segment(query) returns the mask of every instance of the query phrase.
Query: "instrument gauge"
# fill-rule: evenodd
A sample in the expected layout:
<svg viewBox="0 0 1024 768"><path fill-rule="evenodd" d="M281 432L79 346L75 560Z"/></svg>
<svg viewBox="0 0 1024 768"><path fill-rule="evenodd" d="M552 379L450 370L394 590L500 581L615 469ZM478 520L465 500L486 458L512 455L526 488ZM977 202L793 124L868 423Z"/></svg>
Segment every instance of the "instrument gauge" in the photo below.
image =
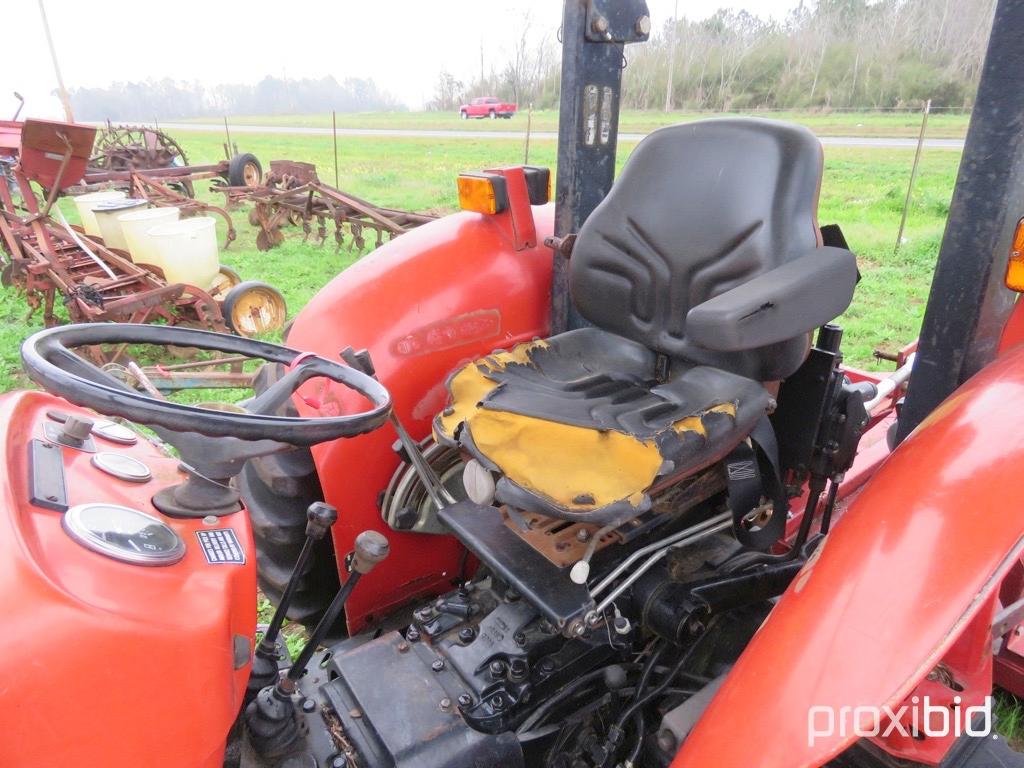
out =
<svg viewBox="0 0 1024 768"><path fill-rule="evenodd" d="M146 464L136 458L123 454L111 452L101 452L93 455L91 463L100 470L110 475L130 482L141 483L148 482L152 477L152 473Z"/></svg>
<svg viewBox="0 0 1024 768"><path fill-rule="evenodd" d="M63 516L63 527L67 534L84 547L111 558L136 565L149 566L165 566L179 562L185 554L185 544L175 531L162 521L154 516L129 507L104 503L87 503L71 507Z"/></svg>

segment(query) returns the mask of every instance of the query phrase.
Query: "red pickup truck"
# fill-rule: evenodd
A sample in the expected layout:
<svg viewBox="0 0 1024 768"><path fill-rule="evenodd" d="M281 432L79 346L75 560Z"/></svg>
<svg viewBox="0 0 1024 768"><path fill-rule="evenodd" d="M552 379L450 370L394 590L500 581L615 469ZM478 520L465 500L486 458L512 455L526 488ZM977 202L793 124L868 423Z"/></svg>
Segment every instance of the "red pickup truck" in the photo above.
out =
<svg viewBox="0 0 1024 768"><path fill-rule="evenodd" d="M465 104L460 107L460 117L465 120L471 117L495 119L499 117L509 119L517 110L517 104L504 102L494 96L473 98L469 104Z"/></svg>

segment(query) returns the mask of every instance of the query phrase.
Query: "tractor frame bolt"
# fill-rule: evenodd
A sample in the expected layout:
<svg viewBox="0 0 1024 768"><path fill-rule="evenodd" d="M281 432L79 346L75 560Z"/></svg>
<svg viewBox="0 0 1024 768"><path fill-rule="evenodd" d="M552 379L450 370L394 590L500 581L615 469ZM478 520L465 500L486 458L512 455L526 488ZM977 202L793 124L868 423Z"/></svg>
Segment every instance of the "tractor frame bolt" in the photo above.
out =
<svg viewBox="0 0 1024 768"><path fill-rule="evenodd" d="M475 630L471 627L463 627L458 634L459 640L464 643L468 643L472 642L476 634Z"/></svg>
<svg viewBox="0 0 1024 768"><path fill-rule="evenodd" d="M468 693L464 693L459 695L458 700L459 705L463 707L468 707L472 705L473 701L472 697Z"/></svg>
<svg viewBox="0 0 1024 768"><path fill-rule="evenodd" d="M587 542L590 538L590 532L586 529L582 528L578 530L575 538L580 542L583 543Z"/></svg>
<svg viewBox="0 0 1024 768"><path fill-rule="evenodd" d="M305 698L302 703L302 710L307 713L311 713L315 710L317 706L315 701L311 698Z"/></svg>
<svg viewBox="0 0 1024 768"><path fill-rule="evenodd" d="M521 647L526 645L526 634L520 631L514 634L513 639L516 645Z"/></svg>
<svg viewBox="0 0 1024 768"><path fill-rule="evenodd" d="M506 669L506 666L504 662L497 659L490 662L489 667L489 672L492 678L496 680L504 677Z"/></svg>
<svg viewBox="0 0 1024 768"><path fill-rule="evenodd" d="M607 33L609 26L609 21L604 15L598 15L593 20L591 26L593 32L603 35Z"/></svg>
<svg viewBox="0 0 1024 768"><path fill-rule="evenodd" d="M400 653L405 653L409 651L410 647L408 642L403 641L398 644L397 649Z"/></svg>
<svg viewBox="0 0 1024 768"><path fill-rule="evenodd" d="M450 698L446 697L441 699L439 706L442 711L447 711L451 709L452 703Z"/></svg>
<svg viewBox="0 0 1024 768"><path fill-rule="evenodd" d="M515 658L510 661L508 671L510 679L514 682L521 682L528 678L529 668L527 662L521 658Z"/></svg>
<svg viewBox="0 0 1024 768"><path fill-rule="evenodd" d="M445 663L443 659L438 658L433 661L431 665L432 671L439 672L443 670L445 666Z"/></svg>
<svg viewBox="0 0 1024 768"><path fill-rule="evenodd" d="M677 741L675 735L669 729L661 729L656 736L656 742L659 749L664 753L670 754L674 752L677 745Z"/></svg>
<svg viewBox="0 0 1024 768"><path fill-rule="evenodd" d="M420 634L418 629L414 626L410 626L407 630L406 635L406 639L410 642L417 642L420 638Z"/></svg>

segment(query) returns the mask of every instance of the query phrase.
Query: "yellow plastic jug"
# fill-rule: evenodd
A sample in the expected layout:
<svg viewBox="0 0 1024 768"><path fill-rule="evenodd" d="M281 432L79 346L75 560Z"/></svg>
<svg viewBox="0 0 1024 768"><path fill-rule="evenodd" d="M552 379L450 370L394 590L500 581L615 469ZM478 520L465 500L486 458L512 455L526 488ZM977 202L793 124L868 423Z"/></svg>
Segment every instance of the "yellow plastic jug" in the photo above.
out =
<svg viewBox="0 0 1024 768"><path fill-rule="evenodd" d="M125 199L128 195L121 190L108 189L76 196L73 199L79 214L82 226L87 235L98 237L102 236L92 209L100 203L115 200Z"/></svg>
<svg viewBox="0 0 1024 768"><path fill-rule="evenodd" d="M157 207L143 210L138 210L120 214L117 218L128 250L133 261L140 264L150 264L164 268L158 261L159 257L147 231L159 225L166 224L179 221L180 209L176 207Z"/></svg>
<svg viewBox="0 0 1024 768"><path fill-rule="evenodd" d="M204 289L210 288L220 269L214 217L195 217L153 227L148 233L155 248L157 256L168 283L184 283Z"/></svg>
<svg viewBox="0 0 1024 768"><path fill-rule="evenodd" d="M92 212L98 224L99 231L107 247L123 250L127 250L127 244L124 237L119 220L119 216L129 211L147 207L149 203L144 199L129 199L105 201L95 206Z"/></svg>

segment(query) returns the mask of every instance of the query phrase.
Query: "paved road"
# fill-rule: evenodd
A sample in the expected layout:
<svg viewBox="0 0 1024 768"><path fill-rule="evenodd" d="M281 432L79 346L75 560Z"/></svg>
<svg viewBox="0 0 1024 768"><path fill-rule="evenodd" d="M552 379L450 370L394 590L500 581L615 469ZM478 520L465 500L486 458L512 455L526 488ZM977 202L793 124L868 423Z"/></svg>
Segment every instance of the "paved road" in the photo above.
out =
<svg viewBox="0 0 1024 768"><path fill-rule="evenodd" d="M518 131L386 129L338 128L337 133L342 136L390 137L399 138L476 139L491 139L524 140L526 132ZM913 138L861 137L846 137L828 136L820 138L822 145L875 148L914 148L917 140ZM236 134L254 133L267 134L316 135L331 135L331 129L319 127L232 125L229 130ZM172 131L223 131L223 125L192 123L169 123L162 122L159 127ZM925 139L926 148L962 150L964 143L962 139ZM549 131L534 131L531 135L532 140L557 140L557 133ZM632 142L641 140L645 135L641 133L619 133L619 141Z"/></svg>

